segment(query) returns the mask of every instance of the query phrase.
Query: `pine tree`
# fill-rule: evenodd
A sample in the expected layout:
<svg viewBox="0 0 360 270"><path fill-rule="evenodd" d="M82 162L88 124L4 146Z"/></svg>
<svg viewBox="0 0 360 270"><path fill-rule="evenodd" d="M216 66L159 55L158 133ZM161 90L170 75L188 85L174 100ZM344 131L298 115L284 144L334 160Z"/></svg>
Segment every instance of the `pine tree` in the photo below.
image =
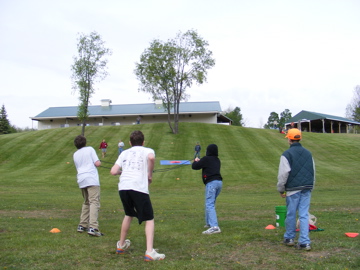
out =
<svg viewBox="0 0 360 270"><path fill-rule="evenodd" d="M225 116L231 119L232 121L232 125L237 126L244 126L243 119L243 117L241 113L241 109L239 107L235 107L235 109L233 110L229 108L225 114Z"/></svg>
<svg viewBox="0 0 360 270"><path fill-rule="evenodd" d="M0 134L7 134L11 133L11 128L9 120L7 119L7 115L6 110L4 105L3 104L0 113Z"/></svg>

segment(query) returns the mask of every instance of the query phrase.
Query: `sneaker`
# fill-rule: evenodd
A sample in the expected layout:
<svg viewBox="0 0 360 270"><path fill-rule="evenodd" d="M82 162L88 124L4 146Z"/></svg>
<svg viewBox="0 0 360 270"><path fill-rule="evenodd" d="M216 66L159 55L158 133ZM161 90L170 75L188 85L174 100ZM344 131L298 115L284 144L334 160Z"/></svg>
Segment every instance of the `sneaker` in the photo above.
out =
<svg viewBox="0 0 360 270"><path fill-rule="evenodd" d="M103 234L97 229L95 229L91 227L88 229L88 234L92 236L98 236L96 237L103 236Z"/></svg>
<svg viewBox="0 0 360 270"><path fill-rule="evenodd" d="M131 244L130 240L126 239L124 245L122 246L118 245L120 244L120 241L117 242L117 248L116 253L119 254L124 254L125 250L129 248Z"/></svg>
<svg viewBox="0 0 360 270"><path fill-rule="evenodd" d="M88 228L81 226L83 225L78 225L77 232L82 233L88 231Z"/></svg>
<svg viewBox="0 0 360 270"><path fill-rule="evenodd" d="M202 232L202 234L210 234L221 233L221 231L219 227L215 226L213 227L211 227L207 230Z"/></svg>
<svg viewBox="0 0 360 270"><path fill-rule="evenodd" d="M205 226L204 224L204 228L210 228L210 225L206 224Z"/></svg>
<svg viewBox="0 0 360 270"><path fill-rule="evenodd" d="M311 249L311 248L310 244L298 244L294 247L297 247L295 248L301 250L310 251Z"/></svg>
<svg viewBox="0 0 360 270"><path fill-rule="evenodd" d="M295 244L294 239L284 239L283 243L288 246L294 246Z"/></svg>
<svg viewBox="0 0 360 270"><path fill-rule="evenodd" d="M164 260L165 258L165 254L161 254L157 253L157 252L154 248L150 253L146 251L144 259L146 261L153 261Z"/></svg>

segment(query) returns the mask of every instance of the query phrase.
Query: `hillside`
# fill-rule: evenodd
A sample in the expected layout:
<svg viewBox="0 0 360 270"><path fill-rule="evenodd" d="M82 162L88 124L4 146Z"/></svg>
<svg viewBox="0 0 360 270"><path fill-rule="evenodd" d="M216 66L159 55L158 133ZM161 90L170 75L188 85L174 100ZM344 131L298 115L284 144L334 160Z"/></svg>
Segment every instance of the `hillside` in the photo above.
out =
<svg viewBox="0 0 360 270"><path fill-rule="evenodd" d="M129 148L128 142L130 133L135 129L141 129L145 135L145 145L154 149L156 153L156 163L155 170L173 168L173 170L155 172L152 189L165 190L167 195L178 190L185 191L195 190L200 193L202 187L201 183L200 172L191 170L190 166L168 166L160 165L160 160L189 160L193 158L194 148L197 141L201 142L203 156L209 143L216 143L219 148L219 157L222 163L221 173L224 179L224 190L228 190L228 196L235 196L239 194L258 195L260 201L262 193L275 194L279 159L282 152L289 147L283 134L273 130L248 128L210 124L188 123L180 123L180 134L175 135L171 133L167 124L144 124L133 126L87 127L85 134L88 140L88 145L92 146L97 150L101 141L104 137L109 144L108 153L99 169L103 189L108 188L112 191L116 186L117 178L110 176L109 170L117 157L117 143L121 138ZM72 161L72 154L76 150L73 144L73 139L80 133L80 128L63 128L5 135L0 136L0 148L1 156L0 179L12 179L4 189L17 187L19 193L24 187L24 192L28 192L28 183L35 189L31 192L40 192L44 187L50 185L64 192L76 188L76 171ZM359 160L360 144L359 135L349 134L331 134L303 133L302 145L312 151L316 164L316 191L322 192L327 191L339 197L338 189L340 188L347 192L347 196L356 191L359 183L358 177L360 173ZM98 156L102 158L99 150Z"/></svg>
<svg viewBox="0 0 360 270"><path fill-rule="evenodd" d="M241 183L246 187L247 183L253 187L266 187L273 188L276 180L277 170L280 155L288 146L287 141L283 135L274 130L270 130L208 124L188 123L180 123L180 134L175 135L170 132L167 124L155 124L131 126L92 127L86 127L86 134L88 145L92 146L97 150L101 141L104 137L109 144L108 153L104 161L103 166L110 167L117 157L117 145L119 138L124 141L128 147L129 135L135 129L141 129L145 135L145 145L155 150L157 160L155 170L166 168L160 165L160 160L169 160L173 159L188 160L192 159L194 146L198 140L202 147L202 155L205 154L206 146L211 143L216 143L219 148L219 156L222 162L222 173L227 184L231 186ZM76 150L73 144L74 137L80 133L80 128L64 128L12 134L0 136L0 160L1 164L0 171L1 177L10 176L21 179L25 175L29 177L35 177L40 174L50 174L62 177L73 176L75 170L72 165L72 154ZM348 134L331 134L303 133L302 145L312 151L317 167L317 176L319 185L325 181L329 181L328 176L351 184L354 180L354 176L359 174L359 165L360 135ZM181 175L182 181L190 181L197 174L185 167L156 174L156 180L161 181ZM99 168L100 172L107 174L106 169Z"/></svg>

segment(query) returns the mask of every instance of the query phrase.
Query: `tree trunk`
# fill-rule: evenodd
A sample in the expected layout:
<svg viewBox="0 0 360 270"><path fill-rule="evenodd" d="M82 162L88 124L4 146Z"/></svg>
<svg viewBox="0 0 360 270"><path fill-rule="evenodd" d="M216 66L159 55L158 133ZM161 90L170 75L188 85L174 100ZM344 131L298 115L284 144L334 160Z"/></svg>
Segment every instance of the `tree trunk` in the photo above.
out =
<svg viewBox="0 0 360 270"><path fill-rule="evenodd" d="M174 106L174 134L178 134L178 130L179 118L179 100L177 100Z"/></svg>
<svg viewBox="0 0 360 270"><path fill-rule="evenodd" d="M176 134L172 125L171 120L171 111L168 105L167 109L168 113L168 123L170 128L172 132L172 133Z"/></svg>
<svg viewBox="0 0 360 270"><path fill-rule="evenodd" d="M90 93L90 89L91 88L87 89L85 93L86 93L85 101L84 106L84 117L82 125L82 135L85 136L85 131L86 121L88 117L88 108ZM90 84L90 82L87 83Z"/></svg>
<svg viewBox="0 0 360 270"><path fill-rule="evenodd" d="M84 136L85 136L85 130L86 122L87 121L83 120L82 125L82 130L81 135Z"/></svg>

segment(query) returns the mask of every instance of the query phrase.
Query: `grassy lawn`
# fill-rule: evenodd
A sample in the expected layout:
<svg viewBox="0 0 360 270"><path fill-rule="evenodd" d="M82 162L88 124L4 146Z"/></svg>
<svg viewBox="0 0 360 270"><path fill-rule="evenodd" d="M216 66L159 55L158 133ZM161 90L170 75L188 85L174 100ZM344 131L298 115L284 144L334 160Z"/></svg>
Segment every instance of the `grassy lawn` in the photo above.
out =
<svg viewBox="0 0 360 270"><path fill-rule="evenodd" d="M171 134L167 124L143 124L135 126L87 127L86 132L87 142L97 150L103 138L109 143L108 154L99 170L101 186L101 211L99 217L100 229L106 236L97 238L76 232L82 203L82 197L76 182L76 172L72 159L74 151L73 140L80 132L80 128L68 128L20 133L0 136L0 269L360 269L360 236L353 238L346 237L345 232L360 232L360 134L326 134L304 133L302 144L312 152L316 163L317 182L312 198L311 213L317 217L317 226L325 231L310 232L313 248L310 252L300 251L282 245L284 228L265 230L266 225L275 224L275 206L284 205L285 201L276 192L277 172L280 155L288 146L286 139L278 131L208 124L180 123L180 134ZM132 245L128 253L123 256L115 255L123 213L117 189L118 177L110 176L109 169L117 158L117 143L120 138L128 145L129 135L135 129L141 129L145 135L145 144L156 151L156 170L172 167L160 165L160 160L189 160L193 158L193 150L197 141L201 142L203 156L208 143L218 143L224 181L223 190L218 199L217 211L222 234L202 235L204 223L204 190L199 171L193 171L190 166L180 166L173 170L155 172L150 194L155 212L155 236L154 247L166 255L166 260L158 262L144 262L145 242L144 225L138 225L134 219L129 235ZM49 232L53 228L59 228L61 233L53 234Z"/></svg>

